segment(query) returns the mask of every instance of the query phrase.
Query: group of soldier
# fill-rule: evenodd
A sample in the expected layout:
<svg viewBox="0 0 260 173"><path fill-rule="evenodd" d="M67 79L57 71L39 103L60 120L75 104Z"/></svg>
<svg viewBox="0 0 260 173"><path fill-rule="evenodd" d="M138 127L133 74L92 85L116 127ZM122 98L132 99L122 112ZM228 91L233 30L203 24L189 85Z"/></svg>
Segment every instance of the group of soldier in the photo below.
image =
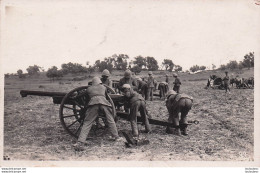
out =
<svg viewBox="0 0 260 173"><path fill-rule="evenodd" d="M148 113L145 100L153 100L153 93L155 86L156 88L157 83L153 76L152 72L148 72L148 79L146 80L139 77L135 78L132 76L132 72L129 70L125 70L124 77L120 79L117 87L123 96L124 104L125 111L128 111L130 123L132 131L133 138L139 141L139 132L137 124L137 117L140 113L144 126L145 124L145 133L150 133L152 129L150 123L149 125ZM111 139L114 141L123 141L122 137L119 137L118 132L115 121L116 113L111 103L107 99L107 89L104 84L112 88L112 81L110 78L110 74L108 70L103 70L101 78L95 76L92 80L92 85L88 87L86 92L90 98L90 100L88 104L88 108L86 112L86 116L83 123L77 143L74 146L76 150L84 150L84 146L87 144L86 139L88 135L92 125L97 119L101 114L105 116L107 125L112 135ZM187 124L187 115L192 106L193 98L183 93L179 94L181 82L176 73L172 74L175 78L173 90L168 91L166 99L166 106L169 113L168 122L174 125L177 128L167 127L166 132L170 134L182 135L188 135L187 130L187 126L178 126L181 124ZM166 74L166 80L162 83L168 86L169 82L169 78ZM181 118L179 121L179 113L181 113Z"/></svg>
<svg viewBox="0 0 260 173"><path fill-rule="evenodd" d="M230 78L227 71L225 71L225 75L224 78L219 78L215 75L211 75L209 79L208 80L207 88L211 85L212 81L213 83L215 79L220 79L219 82L221 87L223 85L224 90L225 88L226 93L229 93L230 91L230 85L236 84L236 87L239 88L252 88L254 85L254 78L252 77L248 79L240 78L238 75L234 78Z"/></svg>

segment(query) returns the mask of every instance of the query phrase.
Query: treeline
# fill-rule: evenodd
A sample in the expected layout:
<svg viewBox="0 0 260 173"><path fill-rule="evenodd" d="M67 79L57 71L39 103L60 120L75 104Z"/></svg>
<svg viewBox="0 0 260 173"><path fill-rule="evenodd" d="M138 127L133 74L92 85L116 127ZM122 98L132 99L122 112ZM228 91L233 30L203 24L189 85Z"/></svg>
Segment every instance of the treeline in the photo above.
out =
<svg viewBox="0 0 260 173"><path fill-rule="evenodd" d="M238 62L236 61L231 61L228 63L224 65L225 64L220 65L219 69L222 70L230 70L239 69L246 68L251 69L249 68L254 67L254 52L249 52L249 53L245 55L243 61Z"/></svg>
<svg viewBox="0 0 260 173"><path fill-rule="evenodd" d="M58 79L69 73L73 74L86 73L91 73L97 71L101 72L105 69L107 69L111 72L114 70L124 70L129 69L135 73L139 73L144 70L155 71L160 69L172 72L173 71L178 72L182 71L182 67L180 65L174 64L171 59L164 59L160 67L157 61L154 57L149 56L145 57L141 56L134 57L134 60L129 61L129 56L125 54L115 54L109 57L106 57L102 60L98 60L92 65L89 64L89 62L86 62L86 66L76 63L70 63L72 62L62 64L60 71L57 66L53 66L47 70L46 75L49 78L54 79ZM250 52L245 55L243 61L238 62L236 61L231 61L225 65L222 64L219 68L221 70L231 69L229 70L237 69L241 69L245 67L250 68L254 66L254 52ZM37 75L40 71L44 71L44 69L38 65L30 66L26 69L28 74L24 74L20 68L17 72L18 78L23 78L27 75ZM195 65L189 68L190 72L195 72L200 70L202 71L206 69L206 66L201 66ZM213 70L217 67L212 63L212 68ZM8 77L8 74L5 76Z"/></svg>

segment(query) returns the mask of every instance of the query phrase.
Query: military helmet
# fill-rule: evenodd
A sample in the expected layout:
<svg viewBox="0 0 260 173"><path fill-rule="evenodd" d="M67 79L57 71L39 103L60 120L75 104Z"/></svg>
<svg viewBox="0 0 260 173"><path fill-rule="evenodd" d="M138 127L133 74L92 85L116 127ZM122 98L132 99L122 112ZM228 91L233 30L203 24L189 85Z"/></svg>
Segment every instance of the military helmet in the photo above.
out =
<svg viewBox="0 0 260 173"><path fill-rule="evenodd" d="M104 71L103 69L102 76L110 76L110 72L106 69Z"/></svg>
<svg viewBox="0 0 260 173"><path fill-rule="evenodd" d="M225 73L228 73L228 71L225 71Z"/></svg>
<svg viewBox="0 0 260 173"><path fill-rule="evenodd" d="M141 81L143 80L139 77L137 77L136 79L137 81Z"/></svg>
<svg viewBox="0 0 260 173"><path fill-rule="evenodd" d="M176 95L177 93L173 90L169 90L167 94L167 98L166 96L167 100L171 95Z"/></svg>
<svg viewBox="0 0 260 173"><path fill-rule="evenodd" d="M149 70L148 75L152 75L153 74L151 70L150 72Z"/></svg>
<svg viewBox="0 0 260 173"><path fill-rule="evenodd" d="M124 89L131 89L131 86L129 84L125 84L121 87Z"/></svg>
<svg viewBox="0 0 260 173"><path fill-rule="evenodd" d="M132 72L130 70L126 70L124 74L125 79L126 78L130 78L132 76Z"/></svg>
<svg viewBox="0 0 260 173"><path fill-rule="evenodd" d="M175 73L172 74L174 75L172 76L177 77L177 74Z"/></svg>
<svg viewBox="0 0 260 173"><path fill-rule="evenodd" d="M99 77L93 77L92 81L92 85L95 85L102 84L102 82Z"/></svg>

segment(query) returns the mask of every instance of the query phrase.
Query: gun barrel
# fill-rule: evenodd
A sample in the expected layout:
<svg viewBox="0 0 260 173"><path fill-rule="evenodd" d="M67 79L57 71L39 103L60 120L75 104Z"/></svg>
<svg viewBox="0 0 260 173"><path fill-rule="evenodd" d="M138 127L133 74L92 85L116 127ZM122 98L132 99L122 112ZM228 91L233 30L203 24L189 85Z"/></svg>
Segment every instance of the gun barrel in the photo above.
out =
<svg viewBox="0 0 260 173"><path fill-rule="evenodd" d="M23 90L22 91L21 89L20 94L22 97L26 97L28 95L43 96L55 97L56 96L64 97L67 93L63 92L53 92L39 91Z"/></svg>

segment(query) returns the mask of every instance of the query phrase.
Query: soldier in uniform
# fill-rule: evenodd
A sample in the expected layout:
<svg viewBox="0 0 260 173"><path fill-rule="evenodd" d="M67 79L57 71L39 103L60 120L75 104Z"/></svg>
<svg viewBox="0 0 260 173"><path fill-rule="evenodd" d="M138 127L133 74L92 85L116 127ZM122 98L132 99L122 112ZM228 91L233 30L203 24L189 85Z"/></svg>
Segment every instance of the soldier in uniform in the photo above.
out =
<svg viewBox="0 0 260 173"><path fill-rule="evenodd" d="M173 83L174 85L173 90L177 92L178 93L179 93L181 82L176 73L175 74L174 72L173 77L175 77L175 81Z"/></svg>
<svg viewBox="0 0 260 173"><path fill-rule="evenodd" d="M190 110L192 106L193 98L183 93L184 94L179 94L172 90L171 89L168 93L167 99L166 102L166 106L169 113L169 115L168 122L174 124L172 125L178 126L181 124L186 124L188 123L187 119L187 115ZM177 135L181 135L181 131L183 135L188 135L187 130L187 126L185 127L180 126L182 127L180 128L176 128L174 132L171 127L167 127L166 132L171 134L174 133ZM179 114L181 111L181 118L179 122Z"/></svg>
<svg viewBox="0 0 260 173"><path fill-rule="evenodd" d="M92 85L87 88L86 93L90 98L90 100L88 103L88 108L86 112L86 116L84 120L83 125L80 132L77 143L74 146L76 150L84 150L84 146L86 143L86 139L88 135L94 121L96 120L100 113L104 114L106 118L107 122L107 124L112 135L112 137L115 141L121 139L118 134L118 132L115 121L114 122L115 115L113 115L112 105L111 104L106 98L106 87L102 85L100 78L96 77L95 76L92 80Z"/></svg>
<svg viewBox="0 0 260 173"><path fill-rule="evenodd" d="M223 79L224 83L224 87L226 91L227 94L228 89L230 93L230 90L229 85L230 81L227 70L225 73L226 75Z"/></svg>
<svg viewBox="0 0 260 173"><path fill-rule="evenodd" d="M138 91L146 101L148 98L148 93L147 95L148 90L147 83L143 81L142 80L139 76L137 79L138 85Z"/></svg>
<svg viewBox="0 0 260 173"><path fill-rule="evenodd" d="M165 82L169 84L169 81L168 74L166 74L166 81Z"/></svg>
<svg viewBox="0 0 260 173"><path fill-rule="evenodd" d="M149 76L147 82L148 92L148 96L147 100L149 100L151 97L151 101L153 101L153 92L155 85L155 81L152 75L152 73L150 70L148 73Z"/></svg>
<svg viewBox="0 0 260 173"><path fill-rule="evenodd" d="M103 70L101 79L102 83L103 84L104 84L110 87L111 89L112 87L112 82L109 77L110 77L110 72L106 69L104 70Z"/></svg>
<svg viewBox="0 0 260 173"><path fill-rule="evenodd" d="M138 85L136 80L132 77L132 72L130 70L126 70L124 74L124 77L120 79L118 86L118 88L121 92L122 90L122 86L125 84L129 84L132 88L133 90L137 91L137 89Z"/></svg>
<svg viewBox="0 0 260 173"><path fill-rule="evenodd" d="M138 138L139 135L137 123L137 116L139 113L140 112L143 122L145 125L145 132L147 132L147 133L151 131L151 129L147 115L146 105L144 99L141 95L136 92L132 90L131 86L129 84L125 84L122 86L123 94L125 97L125 99L130 108L130 121L132 129L132 133L134 137Z"/></svg>

